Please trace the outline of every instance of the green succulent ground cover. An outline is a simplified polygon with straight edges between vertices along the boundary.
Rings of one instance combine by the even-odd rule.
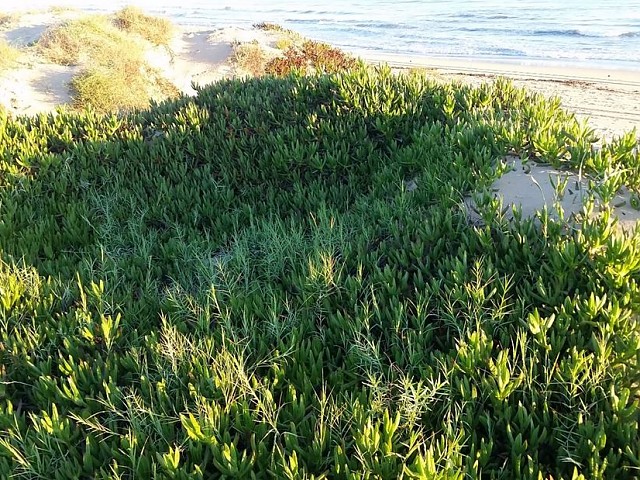
[[[602,181],[601,194],[620,180],[637,187],[639,157],[632,134],[594,151],[591,132],[553,102],[519,91],[506,81],[475,88],[361,68],[335,75],[226,81],[200,90],[197,98],[184,98],[127,116],[103,116],[90,112],[13,119],[0,112],[0,473],[1,478],[583,478],[636,478],[639,472],[640,236],[617,231],[608,211],[587,216],[573,229],[543,212],[535,219],[504,220],[498,201],[479,201],[485,225],[470,222],[462,205],[465,195],[488,186],[504,169],[501,159],[510,151],[577,167]]]

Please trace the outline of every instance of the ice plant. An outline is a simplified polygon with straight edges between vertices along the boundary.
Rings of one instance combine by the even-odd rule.
[[[226,81],[199,90],[196,98],[183,97],[133,114],[100,115],[93,111],[12,119],[0,111],[0,478],[73,478],[636,478],[639,466],[640,236],[619,230],[610,209],[595,210],[596,193],[609,198],[621,184],[639,192],[638,148],[632,133],[595,149],[593,132],[557,104],[501,81],[476,88],[360,66],[333,74]],[[510,153],[579,170],[599,188],[573,225],[542,210],[535,218],[506,219],[505,206],[486,189],[505,171],[504,156]],[[482,222],[471,221],[463,202],[475,192]]]

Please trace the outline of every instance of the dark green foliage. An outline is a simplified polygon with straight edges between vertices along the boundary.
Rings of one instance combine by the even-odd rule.
[[[590,133],[556,105],[528,95],[505,82],[478,88],[436,84],[424,78],[357,69],[337,75],[225,82],[201,90],[195,99],[183,98],[128,117],[61,114],[12,120],[0,111],[0,419],[0,477],[43,478],[551,478],[635,478],[640,467],[639,416],[639,325],[640,236],[617,232],[607,212],[587,218],[575,232],[542,213],[539,218],[504,222],[497,201],[483,202],[486,226],[471,226],[462,206],[464,196],[488,186],[502,173],[501,158],[511,151],[582,166],[594,176],[624,168],[627,184],[638,187],[638,154],[625,138],[594,153]],[[551,139],[541,149],[541,130]]]
[[[266,31],[271,31],[287,33],[297,35],[297,33],[291,30],[285,28],[278,24],[270,22],[260,22],[253,25],[255,29]]]

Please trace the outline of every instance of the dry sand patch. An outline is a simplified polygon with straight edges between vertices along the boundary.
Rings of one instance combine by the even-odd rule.
[[[519,207],[523,217],[534,217],[536,213],[546,207],[553,218],[558,219],[557,205],[561,207],[565,218],[570,224],[581,214],[584,206],[589,197],[590,187],[589,180],[574,171],[560,170],[547,165],[539,164],[533,161],[524,162],[517,156],[508,156],[506,161],[510,169],[491,186],[492,196],[502,198],[506,219],[513,220],[512,206]],[[626,230],[632,230],[640,219],[640,210],[634,208],[635,197],[623,187],[609,204],[619,221],[619,226]],[[468,198],[465,205],[471,223],[483,223],[472,198]],[[596,198],[596,208],[602,207],[604,203]]]
[[[228,77],[232,69],[228,61],[233,49],[229,43],[218,41],[211,37],[212,31],[183,32],[179,33],[171,44],[169,49],[162,47],[155,47],[147,52],[146,59],[151,66],[157,69],[182,92],[189,95],[193,95],[197,92],[192,88],[192,84],[203,86]]]

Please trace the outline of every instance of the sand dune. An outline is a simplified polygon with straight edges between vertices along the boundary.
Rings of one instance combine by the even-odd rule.
[[[63,66],[50,63],[40,55],[34,45],[48,28],[62,22],[81,17],[85,13],[75,10],[63,10],[52,12],[39,12],[16,15],[15,19],[0,29],[0,38],[21,49],[22,54],[15,67],[0,73],[0,104],[14,113],[29,115],[52,111],[58,106],[70,104],[73,100],[69,83],[78,70],[78,66]],[[192,84],[203,86],[227,78],[232,78],[237,74],[231,61],[234,43],[256,41],[268,48],[274,41],[274,35],[251,28],[228,27],[204,30],[179,29],[169,47],[153,47],[146,52],[145,59],[150,66],[156,69],[182,92],[188,95],[196,94]]]

